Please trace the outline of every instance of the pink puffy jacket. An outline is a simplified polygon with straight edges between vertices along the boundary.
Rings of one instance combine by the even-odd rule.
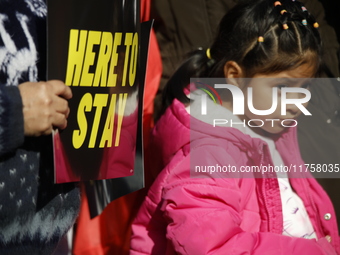
[[[179,101],[175,100],[153,129],[154,148],[160,155],[154,155],[155,165],[163,165],[163,169],[153,184],[132,226],[133,230],[130,254],[154,254],[159,255],[182,254],[196,255],[205,254],[221,254],[292,255],[340,254],[340,248],[338,232],[334,209],[327,195],[310,174],[301,174],[299,178],[290,179],[293,188],[303,201],[319,240],[283,236],[283,220],[278,180],[269,174],[261,178],[213,178],[207,174],[201,178],[190,177],[190,165],[196,164],[203,165],[228,165],[243,166],[273,164],[267,146],[262,140],[252,138],[233,128],[223,127],[213,127],[189,116],[184,107]],[[290,129],[275,140],[277,148],[281,155],[285,165],[303,165],[298,148],[295,127]]]

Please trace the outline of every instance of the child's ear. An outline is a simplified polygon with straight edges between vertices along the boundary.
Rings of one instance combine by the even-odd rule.
[[[224,68],[224,74],[225,78],[241,78],[243,76],[242,72],[242,68],[234,61],[229,61],[225,63]]]
[[[241,67],[234,61],[229,61],[225,63],[224,68],[224,75],[227,81],[232,84],[237,85],[237,79],[243,77],[243,72]]]

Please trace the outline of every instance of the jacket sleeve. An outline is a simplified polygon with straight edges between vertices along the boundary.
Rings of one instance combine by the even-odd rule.
[[[170,182],[164,187],[163,194],[163,203],[162,208],[164,215],[168,222],[167,229],[167,237],[172,243],[176,251],[180,254],[196,255],[205,254],[250,254],[259,255],[274,254],[278,255],[297,254],[336,254],[331,246],[326,240],[322,239],[317,242],[315,239],[310,240],[301,238],[294,238],[273,233],[265,232],[244,232],[240,226],[242,219],[241,196],[241,192],[238,187],[237,180],[232,178],[221,178],[217,179],[207,178],[191,178],[187,179],[183,178],[175,182]],[[217,155],[209,155],[209,148],[208,151],[191,151],[191,158],[193,158],[193,154],[206,155],[199,158],[209,158],[208,164],[217,164],[211,158]],[[224,158],[232,160],[230,156]]]
[[[0,83],[0,157],[12,151],[21,145],[24,141],[24,129],[23,120],[22,103],[20,93],[18,87],[14,86],[5,86]]]

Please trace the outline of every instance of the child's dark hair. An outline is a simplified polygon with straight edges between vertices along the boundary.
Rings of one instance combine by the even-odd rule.
[[[292,0],[283,0],[279,1],[267,0],[247,0],[237,5],[225,15],[221,21],[217,36],[210,49],[210,54],[206,54],[206,50],[198,50],[182,64],[168,82],[164,90],[163,99],[163,111],[167,108],[175,98],[184,103],[188,103],[189,101],[184,92],[184,88],[189,84],[190,78],[203,77],[224,77],[224,64],[229,61],[234,61],[239,64],[244,72],[245,77],[252,77],[256,74],[263,74],[276,73],[287,70],[291,70],[305,63],[311,63],[315,68],[315,73],[318,71],[321,64],[321,41],[319,33],[317,30],[318,25],[314,18],[300,2]]]

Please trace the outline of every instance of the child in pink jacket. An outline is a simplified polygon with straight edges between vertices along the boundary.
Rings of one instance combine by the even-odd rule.
[[[317,29],[319,25],[299,1],[284,0],[280,1],[258,0],[238,5],[223,18],[215,41],[207,51],[199,50],[181,66],[170,80],[165,91],[164,102],[164,112],[153,131],[154,167],[163,169],[152,186],[132,226],[131,254],[154,254],[159,255],[182,254],[196,255],[205,254],[272,254],[276,255],[307,254],[340,254],[340,244],[334,210],[327,195],[307,170],[300,156],[296,135],[297,117],[302,113],[308,115],[306,104],[311,96],[306,87],[317,74],[321,63],[321,40]],[[219,77],[224,79],[215,81],[200,79],[193,81],[187,90],[190,77]],[[222,87],[217,94],[216,87]]]

